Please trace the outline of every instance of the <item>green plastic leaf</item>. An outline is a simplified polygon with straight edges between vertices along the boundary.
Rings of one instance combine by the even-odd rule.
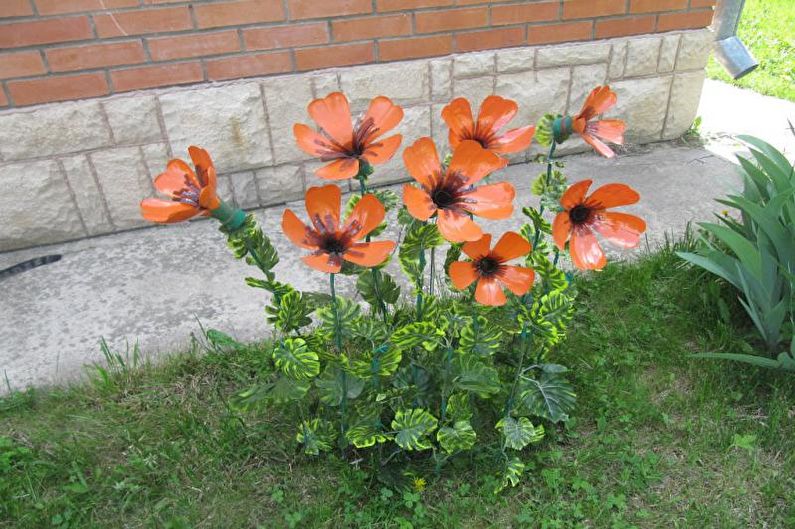
[[[495,490],[495,493],[499,493],[510,485],[511,487],[515,487],[519,482],[525,470],[525,465],[518,457],[514,457],[507,462],[499,483]]]
[[[242,227],[234,231],[230,231],[222,225],[220,230],[227,235],[228,245],[237,259],[245,258],[247,263],[258,267],[270,281],[274,279],[273,269],[279,261],[278,254],[268,237],[264,235],[253,214],[248,214]]]
[[[469,401],[469,395],[465,393],[454,393],[449,396],[447,400],[446,413],[446,417],[453,421],[468,420],[471,418],[473,413]]]
[[[458,356],[453,362],[456,375],[454,379],[454,385],[461,390],[475,393],[482,398],[489,398],[490,396],[499,392],[501,388],[498,372],[492,367],[488,366],[476,357],[471,355],[466,356]]]
[[[358,303],[350,299],[339,296],[336,297],[337,302],[336,307],[333,301],[317,310],[317,315],[321,321],[321,328],[322,332],[333,337],[337,327],[336,318],[339,317],[339,330],[344,338],[348,338],[352,336],[352,331],[355,324],[361,316],[361,308]],[[335,318],[335,310],[337,315]]]
[[[315,384],[319,391],[320,400],[325,404],[329,406],[339,406],[342,401],[343,395],[347,393],[347,399],[352,400],[358,397],[362,392],[364,388],[364,381],[358,377],[346,372],[337,366],[329,365],[318,378],[315,379]]]
[[[489,320],[483,316],[479,316],[470,320],[470,324],[461,330],[459,346],[461,351],[481,356],[489,356],[495,352],[501,345],[502,332],[496,326],[490,325]]]
[[[567,421],[571,412],[575,408],[576,396],[572,385],[567,381],[562,373],[543,370],[538,378],[532,378],[522,375],[520,386],[521,391],[520,396],[521,403],[529,413],[549,420],[555,423]]]
[[[271,388],[269,398],[277,403],[283,403],[301,400],[307,393],[311,383],[307,380],[296,380],[285,376],[281,376],[276,379]]]
[[[383,443],[391,439],[391,436],[379,427],[371,423],[366,423],[351,427],[346,433],[346,439],[357,448],[366,448],[374,446],[377,443]]]
[[[267,319],[284,333],[288,333],[306,326],[312,322],[309,316],[312,312],[312,310],[303,299],[302,293],[294,290],[281,296],[273,316]]]
[[[399,348],[386,344],[377,348],[362,355],[362,357],[357,359],[352,362],[352,372],[357,376],[364,379],[368,379],[374,376],[389,376],[396,372],[400,365],[402,358],[402,352]]]
[[[468,420],[456,421],[452,426],[446,426],[439,429],[437,433],[437,439],[442,449],[449,454],[455,453],[471,449],[474,445],[476,441],[476,434]]]
[[[393,344],[402,349],[409,349],[419,346],[428,351],[433,351],[438,347],[445,335],[443,330],[440,329],[432,323],[423,321],[409,324],[398,329],[394,332],[391,339]]]
[[[417,408],[412,409],[398,410],[391,424],[392,429],[395,433],[395,442],[402,448],[409,451],[418,450],[423,450],[431,448],[431,443],[427,436],[433,432],[437,426],[437,419],[426,410]]]
[[[509,416],[498,421],[495,427],[502,432],[504,439],[504,446],[516,450],[521,450],[528,445],[540,441],[544,435],[544,429],[542,425],[535,427],[528,418],[522,417],[515,419]]]
[[[406,234],[403,241],[400,245],[398,256],[400,264],[404,272],[415,288],[419,289],[422,283],[422,278],[424,267],[421,260],[421,254],[427,250],[444,244],[444,240],[435,224],[431,223],[426,223],[414,222],[409,229]]]
[[[400,289],[392,276],[376,268],[372,268],[364,271],[359,275],[356,285],[357,290],[364,300],[372,307],[378,310],[379,305],[378,302],[379,296],[382,301],[387,304],[395,304],[399,298],[400,294]]]
[[[546,254],[536,249],[527,256],[525,262],[527,266],[533,268],[536,273],[537,279],[541,281],[547,290],[561,290],[565,289],[569,286],[569,282],[564,272],[558,268],[548,259]]]
[[[239,351],[245,348],[245,346],[237,341],[227,334],[214,329],[210,329],[206,331],[205,335],[208,341],[217,349],[225,349],[235,351]]]
[[[304,445],[304,452],[309,455],[317,455],[321,452],[330,451],[333,447],[336,436],[336,430],[331,422],[321,419],[316,418],[308,421],[304,421],[299,425],[296,437],[297,442]]]
[[[305,341],[301,338],[287,338],[275,346],[272,352],[272,356],[277,368],[290,377],[297,380],[310,379],[318,375],[320,370],[320,365],[317,353],[309,350]]]

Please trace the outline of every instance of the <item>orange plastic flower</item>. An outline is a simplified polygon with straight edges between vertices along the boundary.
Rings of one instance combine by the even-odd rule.
[[[513,211],[514,188],[511,183],[503,182],[474,187],[478,182],[493,171],[503,168],[508,161],[485,149],[477,141],[463,140],[455,150],[448,168],[444,172],[432,139],[424,137],[405,150],[403,156],[405,164],[410,174],[422,186],[418,188],[408,184],[404,185],[404,202],[413,218],[425,221],[437,213],[437,224],[440,232],[448,241],[455,242],[473,241],[481,238],[483,230],[470,218],[469,213],[489,219],[504,219],[510,217]]]
[[[627,185],[614,183],[601,186],[589,196],[586,196],[593,180],[584,180],[571,185],[561,198],[561,204],[564,210],[557,215],[553,223],[553,238],[559,249],[563,250],[567,241],[574,265],[580,269],[602,269],[606,264],[606,257],[595,235],[594,230],[614,244],[626,248],[636,247],[640,240],[640,236],[647,228],[644,220],[636,216],[624,213],[608,211],[609,208],[633,204],[639,201],[639,194]]]
[[[518,107],[515,102],[495,95],[490,95],[481,104],[477,121],[473,122],[473,115],[470,104],[465,98],[457,98],[450,102],[442,111],[442,117],[449,128],[449,144],[454,149],[461,142],[465,140],[473,140],[479,142],[482,147],[496,153],[502,154],[518,152],[528,148],[532,140],[536,128],[531,125],[513,129],[501,134],[500,130],[511,121],[518,111]]]
[[[305,202],[312,226],[307,226],[289,208],[284,211],[282,222],[283,231],[292,242],[300,247],[312,250],[311,254],[303,257],[304,262],[311,267],[322,272],[335,273],[340,271],[343,259],[360,266],[371,267],[381,264],[395,247],[395,241],[360,242],[382,222],[385,216],[384,205],[373,195],[364,195],[352,210],[345,223],[341,225],[340,216],[341,191],[335,184],[321,187],[311,187],[306,193]]]
[[[491,250],[491,234],[486,234],[477,241],[468,242],[461,248],[473,261],[458,261],[451,264],[449,271],[453,285],[458,289],[464,289],[470,286],[474,281],[478,281],[475,291],[475,300],[480,304],[492,306],[500,306],[506,303],[503,286],[518,296],[523,295],[529,291],[533,284],[535,274],[533,270],[525,267],[506,265],[507,262],[527,254],[531,249],[531,244],[516,232],[506,232]]]
[[[400,133],[387,138],[381,137],[397,126],[403,118],[403,110],[386,97],[380,96],[372,100],[366,113],[353,125],[348,101],[344,94],[336,91],[321,99],[316,99],[309,104],[308,111],[313,120],[319,125],[318,132],[303,124],[294,124],[294,134],[300,148],[308,154],[330,163],[317,170],[316,174],[322,178],[333,180],[342,180],[354,177],[358,174],[361,160],[372,165],[385,163],[392,158],[403,140]]]
[[[615,152],[603,142],[603,140],[619,145],[623,144],[624,138],[625,124],[622,120],[612,119],[593,121],[595,117],[607,111],[617,103],[617,95],[607,86],[601,86],[594,89],[586,99],[581,111],[572,121],[572,130],[577,133],[598,152],[608,158],[615,156]]]
[[[207,215],[222,205],[216,193],[217,179],[213,163],[207,151],[199,147],[191,146],[188,151],[195,168],[195,172],[184,160],[174,159],[168,162],[166,170],[155,178],[154,185],[159,192],[170,197],[170,200],[147,198],[142,201],[140,207],[142,216],[149,221],[160,223],[174,223],[184,221],[199,215]]]

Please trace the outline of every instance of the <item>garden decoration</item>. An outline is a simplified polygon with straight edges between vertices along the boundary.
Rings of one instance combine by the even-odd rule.
[[[178,222],[200,213],[217,217],[234,255],[257,267],[265,278],[246,278],[248,285],[271,292],[270,305],[265,308],[277,336],[263,350],[263,366],[249,387],[235,395],[234,403],[240,409],[281,404],[296,417],[296,440],[307,455],[338,450],[339,457],[360,459],[370,448],[371,468],[383,473],[394,467],[387,463],[424,451],[437,473],[450,460],[477,447],[500,468],[495,489],[517,484],[525,468],[520,451],[543,438],[545,429],[567,421],[576,401],[565,367],[553,361],[575,309],[575,288],[571,277],[558,266],[567,247],[576,268],[599,269],[607,262],[594,233],[625,248],[637,245],[646,223],[634,216],[608,211],[638,201],[638,194],[623,184],[607,184],[586,197],[591,181],[583,181],[568,188],[562,162],[553,159],[555,145],[567,140],[552,130],[568,118],[544,116],[538,133],[550,139],[545,171],[533,183],[541,208],[523,207],[527,221],[518,231],[495,237],[484,231],[482,220],[510,218],[516,192],[510,182],[480,183],[508,164],[500,155],[529,147],[533,126],[498,132],[517,113],[516,103],[492,95],[482,103],[476,124],[467,100],[456,99],[442,112],[450,127],[452,154],[441,159],[431,138],[420,138],[402,154],[407,171],[417,184],[404,184],[402,204],[396,216],[402,235],[398,242],[377,239],[386,227],[386,214],[402,203],[392,190],[367,190],[368,179],[374,167],[395,155],[401,136],[384,137],[402,118],[402,110],[385,97],[374,98],[365,114],[352,124],[347,99],[338,92],[310,103],[309,112],[320,128],[317,132],[304,125],[294,126],[299,147],[329,163],[317,173],[331,180],[359,179],[360,189],[342,208],[340,189],[334,184],[307,189],[305,200],[310,223],[305,224],[288,208],[283,215],[283,232],[292,243],[310,252],[302,260],[314,270],[329,274],[329,293],[302,292],[276,279],[278,254],[251,214],[229,213],[215,194],[215,173],[204,151],[191,147],[196,173],[182,161],[170,162],[164,175],[157,176],[158,189],[172,196],[174,203],[154,204],[150,199],[142,201],[142,214],[155,222]],[[608,88],[594,90],[582,116],[570,119],[583,134],[601,133],[606,127],[589,128],[577,120],[588,122],[616,100]],[[394,249],[414,302],[401,298],[401,284],[386,269]],[[337,276],[349,277],[367,307],[337,293]],[[245,347],[217,330],[207,334],[211,341],[232,349]],[[445,251],[443,264],[436,262],[436,251]],[[557,214],[551,225],[544,211]],[[611,130],[624,129],[612,120]]]

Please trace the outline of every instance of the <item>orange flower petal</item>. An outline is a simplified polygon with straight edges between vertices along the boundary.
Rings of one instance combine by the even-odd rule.
[[[293,131],[297,144],[302,151],[312,156],[320,157],[330,151],[338,151],[327,139],[307,125],[298,123],[293,126]]]
[[[339,92],[334,92],[324,98],[315,100],[310,103],[308,107],[308,111],[313,120],[327,133],[336,141],[341,145],[347,146],[351,144],[353,139],[353,130],[351,116],[348,102],[345,96]]]
[[[378,96],[371,101],[368,109],[363,119],[363,122],[372,117],[373,121],[373,126],[377,129],[377,133],[372,138],[380,137],[396,127],[403,118],[404,114],[402,108],[394,104],[389,98],[382,96]]]
[[[571,232],[572,226],[569,215],[567,211],[564,211],[557,214],[552,225],[552,233],[553,239],[557,247],[561,250],[563,250]]]
[[[579,228],[574,230],[571,236],[569,248],[573,263],[577,268],[585,270],[601,270],[606,264],[606,257],[592,230],[588,228]]]
[[[467,178],[465,185],[473,185],[489,174],[506,166],[507,161],[496,154],[485,149],[478,142],[471,140],[463,140],[455,149],[448,170],[448,174],[457,173],[464,174]]]
[[[143,218],[152,222],[163,223],[175,223],[184,221],[194,217],[202,213],[202,210],[189,204],[152,198],[146,198],[140,204],[140,211]]]
[[[601,186],[587,198],[586,203],[589,207],[596,209],[603,209],[634,204],[640,200],[640,195],[632,188],[624,184],[613,183]]]
[[[303,223],[291,209],[285,209],[282,220],[282,229],[286,236],[297,246],[308,249],[317,249],[317,245],[313,243],[312,230]]]
[[[195,186],[200,188],[201,186],[193,170],[188,164],[181,160],[177,159],[173,159],[168,162],[165,172],[158,175],[154,181],[154,185],[157,191],[167,196],[174,197],[176,192],[187,187],[186,180]]]
[[[449,274],[451,281],[456,289],[462,290],[468,288],[478,277],[475,267],[472,262],[460,261],[454,261],[449,268]]]
[[[535,127],[531,125],[515,129],[509,131],[489,144],[489,150],[502,154],[520,152],[527,149],[531,144],[535,131]]]
[[[451,242],[459,242],[472,241],[480,239],[483,233],[480,227],[465,214],[458,211],[450,210],[438,210],[438,215],[437,226],[442,236],[447,240]]]
[[[203,179],[212,167],[214,170],[214,165],[208,152],[202,148],[194,146],[190,146],[188,149],[189,154],[199,176]],[[207,181],[202,181],[201,183],[202,187],[207,185]]]
[[[347,232],[355,240],[360,240],[373,231],[383,220],[385,216],[385,210],[384,206],[376,196],[371,194],[367,194],[360,199],[354,207],[347,219],[343,231]]]
[[[611,119],[609,120],[602,120],[590,123],[588,126],[588,131],[593,135],[612,143],[621,145],[624,141],[625,124],[623,120]]]
[[[617,103],[617,95],[607,86],[598,86],[588,96],[578,117],[583,117],[588,120],[607,111]]]
[[[532,248],[531,244],[520,235],[511,231],[504,233],[492,251],[492,256],[501,262],[506,262],[528,254]]]
[[[353,244],[343,255],[344,259],[355,264],[366,267],[371,267],[379,265],[384,262],[390,253],[394,250],[396,243],[393,241],[373,241],[375,242]]]
[[[514,266],[504,266],[500,271],[497,277],[499,281],[513,293],[518,296],[526,294],[532,286],[534,281],[535,273],[532,269],[524,267]]]
[[[452,149],[455,149],[462,140],[471,136],[474,130],[474,122],[471,107],[468,101],[464,98],[456,98],[443,108],[441,116],[449,128],[449,142]]]
[[[436,179],[440,176],[441,170],[441,165],[434,142],[430,137],[422,137],[416,141],[409,147],[405,149],[403,155],[404,163],[410,175],[426,189],[431,189]]]
[[[305,205],[311,221],[317,231],[321,234],[330,232],[334,232],[339,228],[341,192],[340,188],[332,184],[320,187],[310,187],[305,194]]]
[[[475,215],[490,219],[502,219],[509,218],[512,214],[514,209],[512,202],[515,196],[515,190],[512,184],[505,182],[501,182],[493,184],[482,185],[462,195],[466,201],[461,206]]]
[[[514,101],[506,99],[496,95],[490,95],[481,103],[477,123],[477,129],[480,134],[498,131],[513,119],[518,110],[518,106]]]
[[[614,212],[602,212],[593,226],[595,230],[612,243],[625,248],[635,248],[639,243],[641,234],[645,232],[646,228],[646,222],[642,219],[636,216],[624,213]]]
[[[493,306],[501,306],[505,304],[507,300],[497,279],[493,278],[481,278],[478,282],[475,292],[475,300],[482,305]]]
[[[561,204],[564,209],[568,210],[578,205],[583,204],[586,195],[592,183],[592,180],[586,179],[576,183],[567,188],[561,198]]]
[[[362,157],[367,160],[370,164],[375,165],[382,164],[390,160],[398,149],[402,141],[402,135],[399,134],[392,136],[368,145]]]
[[[403,191],[403,200],[410,214],[416,219],[424,221],[430,218],[438,209],[431,199],[428,193],[409,184],[404,184]]]
[[[217,179],[214,166],[210,166],[205,173],[206,185],[200,190],[199,199],[199,204],[202,208],[212,211],[220,206],[220,201],[216,194],[217,184]]]
[[[597,138],[588,133],[579,134],[583,140],[594,148],[598,153],[607,158],[611,158],[615,157],[615,152],[608,146],[603,142]]]
[[[492,237],[491,234],[483,234],[483,236],[478,240],[466,242],[462,247],[462,251],[473,260],[486,256],[490,252],[491,246],[491,241]]]
[[[318,253],[301,257],[305,264],[321,272],[328,273],[338,273],[341,269],[341,261],[338,257],[334,257],[326,253]]]
[[[329,180],[346,180],[354,177],[358,174],[359,168],[359,162],[357,159],[349,158],[340,158],[316,170],[315,174],[321,178]]]

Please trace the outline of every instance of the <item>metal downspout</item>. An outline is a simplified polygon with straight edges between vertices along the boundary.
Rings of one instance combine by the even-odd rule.
[[[754,70],[759,64],[736,34],[744,6],[746,0],[720,0],[716,8],[713,26],[716,36],[715,56],[733,79],[738,79]]]

